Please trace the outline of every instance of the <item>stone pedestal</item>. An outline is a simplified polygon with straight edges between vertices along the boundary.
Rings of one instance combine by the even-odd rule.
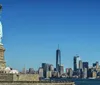
[[[4,45],[0,45],[0,69],[2,69],[6,68],[6,63],[4,58],[4,54],[5,50],[3,46]]]

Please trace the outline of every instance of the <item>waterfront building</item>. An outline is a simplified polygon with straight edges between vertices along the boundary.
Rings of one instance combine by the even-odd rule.
[[[38,71],[39,77],[42,77],[43,79],[43,68],[41,66]]]
[[[97,78],[100,78],[100,71],[98,72],[97,73]]]
[[[76,74],[78,78],[82,78],[82,74],[83,70],[82,69],[78,69],[76,72]]]
[[[59,73],[61,76],[64,72],[64,66],[62,65],[60,66],[59,67],[60,71]]]
[[[98,72],[94,71],[92,73],[92,78],[97,78],[97,73]]]
[[[52,71],[47,71],[47,75],[46,78],[51,78],[52,76]]]
[[[64,78],[68,77],[69,76],[65,73],[63,73],[61,77]]]
[[[43,78],[43,68],[41,66],[38,71],[39,77],[42,78]]]
[[[73,72],[72,68],[69,68],[69,77],[72,77],[73,76]]]
[[[83,78],[85,78],[86,80],[87,76],[87,68],[83,68]]]
[[[66,76],[71,77],[73,77],[73,72],[72,68],[66,68]]]
[[[43,73],[44,78],[47,78],[52,77],[53,69],[54,71],[53,65],[45,63],[42,63]]]
[[[55,78],[57,77],[57,71],[53,71],[55,72],[52,72],[52,77]]]
[[[91,78],[92,76],[92,74],[93,68],[89,68],[88,71],[88,78]]]
[[[49,65],[46,63],[42,63],[43,72],[43,76],[46,78],[48,74],[47,72],[49,71]]]
[[[43,72],[43,76],[46,77],[46,72],[47,66],[46,68],[46,63],[42,63]]]

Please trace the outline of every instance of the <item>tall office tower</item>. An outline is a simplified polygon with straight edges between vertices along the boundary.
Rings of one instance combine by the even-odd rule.
[[[60,67],[59,65],[59,70],[60,70],[59,74],[62,75],[64,72],[64,66],[62,64]]]
[[[88,78],[92,77],[92,72],[95,70],[93,68],[89,68],[88,71]]]
[[[96,71],[92,71],[92,78],[97,78],[97,72]]]
[[[73,76],[73,72],[72,68],[66,68],[66,75],[67,73],[68,77],[72,77]]]
[[[51,63],[51,65],[49,65],[49,69],[48,76],[49,78],[52,77],[54,71],[54,67]]]
[[[69,68],[69,77],[72,77],[73,76],[73,72],[72,68]]]
[[[82,60],[79,60],[79,69],[83,69],[83,65]]]
[[[96,69],[100,68],[99,67],[99,62],[96,62]]]
[[[61,66],[61,52],[59,48],[59,44],[58,46],[58,49],[56,51],[56,71],[59,72],[60,70],[59,71],[59,66]]]
[[[42,63],[43,73],[44,79],[46,76],[46,63]]]
[[[83,62],[83,68],[87,68],[88,70],[89,66],[88,62]]]
[[[75,55],[73,61],[74,67],[74,71],[78,71],[76,70],[79,69],[79,65],[80,57],[76,55],[76,57]]]
[[[48,73],[50,70],[49,71],[50,65],[46,63],[42,63],[43,72],[43,76],[46,78],[48,78]]]
[[[48,71],[47,74],[46,78],[51,78],[52,76],[52,71]]]
[[[42,63],[43,73],[43,75],[46,79],[47,73],[47,72],[49,69],[46,63]]]
[[[97,70],[99,67],[99,62],[95,62],[97,63],[93,63],[93,68],[94,66]]]
[[[85,78],[86,80],[87,76],[87,68],[83,68],[83,78]]]
[[[38,71],[40,79],[41,78],[43,78],[43,68],[41,66]]]

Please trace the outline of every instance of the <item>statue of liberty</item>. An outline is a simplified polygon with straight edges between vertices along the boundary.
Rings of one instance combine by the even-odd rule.
[[[1,17],[2,9],[2,5],[0,3],[0,45],[4,45],[2,43],[2,39],[3,35],[2,28]]]

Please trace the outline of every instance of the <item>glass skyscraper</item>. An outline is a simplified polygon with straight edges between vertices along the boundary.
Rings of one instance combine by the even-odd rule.
[[[80,57],[78,56],[74,56],[73,62],[74,66],[74,71],[78,71],[76,70],[79,69],[79,65]]]
[[[61,65],[61,51],[59,50],[59,46],[58,49],[56,51],[56,71],[59,72],[60,72],[60,68],[59,68]]]

